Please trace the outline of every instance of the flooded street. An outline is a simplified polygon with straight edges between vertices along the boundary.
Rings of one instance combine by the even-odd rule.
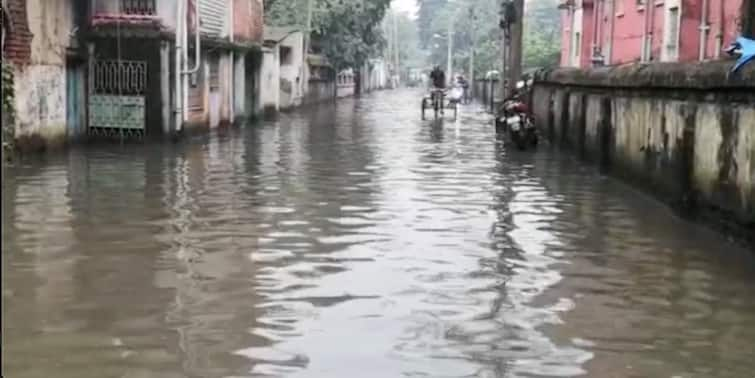
[[[418,93],[407,90],[379,92],[365,97],[281,115],[278,120],[169,145],[157,144],[95,147],[17,164],[5,170],[2,201],[3,374],[8,377],[306,377],[310,378],[393,377],[752,377],[755,370],[755,259],[714,232],[679,219],[659,203],[611,178],[600,177],[593,168],[543,146],[536,152],[520,152],[496,141],[490,118],[474,105],[462,109],[457,122],[420,121]]]

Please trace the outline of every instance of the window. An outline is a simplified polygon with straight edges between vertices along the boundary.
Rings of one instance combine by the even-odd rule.
[[[219,56],[216,54],[214,54],[209,57],[209,89],[212,91],[219,89]]]
[[[636,0],[636,6],[638,10],[641,10],[645,8],[646,0]]]
[[[292,50],[290,47],[284,46],[280,46],[280,65],[282,66],[287,65],[291,65],[292,63]]]

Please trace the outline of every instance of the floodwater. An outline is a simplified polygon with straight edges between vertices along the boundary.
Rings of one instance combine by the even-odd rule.
[[[755,377],[755,259],[715,233],[674,217],[664,206],[564,154],[542,147],[536,153],[514,151],[496,140],[488,116],[473,106],[463,109],[457,122],[420,121],[416,92],[408,91],[375,93],[365,98],[281,115],[279,120],[168,145],[103,146],[19,163],[5,170],[2,197],[2,368],[5,377],[203,377],[647,377]]]

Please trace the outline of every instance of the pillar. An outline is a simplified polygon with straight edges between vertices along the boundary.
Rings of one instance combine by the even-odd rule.
[[[234,112],[236,119],[245,118],[250,116],[250,109],[246,109],[245,101],[246,87],[245,63],[247,54],[242,52],[240,52],[234,55],[232,84],[233,90]]]
[[[160,41],[160,93],[162,101],[161,113],[162,121],[162,130],[164,135],[169,135],[172,130],[172,114],[171,110],[172,106],[170,86],[170,76],[171,72],[170,67],[170,57],[171,47],[169,41]]]

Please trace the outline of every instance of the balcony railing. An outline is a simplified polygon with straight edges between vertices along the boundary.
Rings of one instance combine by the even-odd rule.
[[[109,27],[117,25],[154,29],[160,28],[163,21],[159,17],[157,9],[157,0],[93,0],[93,7],[90,25],[94,27]]]
[[[156,8],[155,4],[156,0],[120,0],[122,13],[128,15],[156,15]]]

